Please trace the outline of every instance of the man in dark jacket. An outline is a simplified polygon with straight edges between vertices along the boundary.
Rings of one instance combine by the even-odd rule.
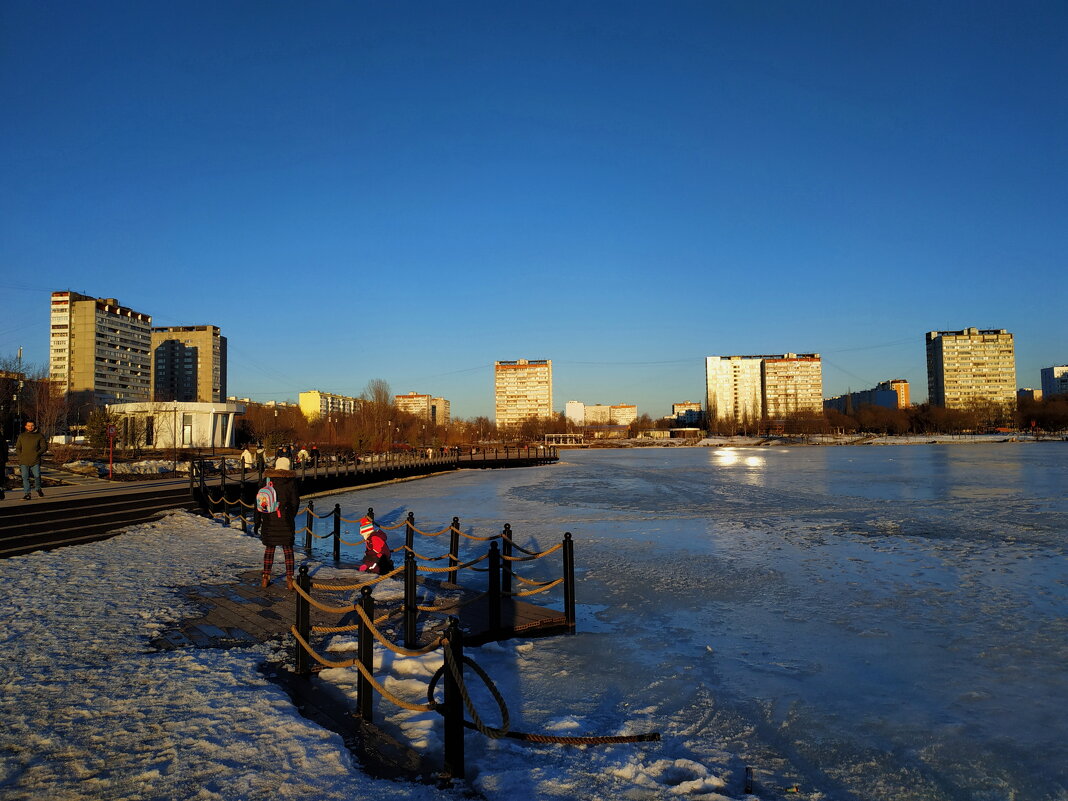
[[[264,546],[263,572],[261,586],[268,586],[273,565],[276,547],[281,546],[284,552],[287,589],[293,589],[294,561],[295,520],[299,506],[299,498],[296,473],[290,469],[290,460],[285,457],[279,457],[274,468],[264,472],[265,486],[269,483],[273,488],[278,507],[274,510],[257,508],[255,513],[257,526]]]
[[[47,445],[43,434],[36,430],[36,425],[34,421],[30,420],[25,423],[24,431],[17,438],[15,447],[17,463],[19,464],[22,477],[24,493],[23,500],[31,500],[30,475],[35,477],[35,486],[38,496],[43,497],[43,492],[41,488],[41,461],[47,449]]]

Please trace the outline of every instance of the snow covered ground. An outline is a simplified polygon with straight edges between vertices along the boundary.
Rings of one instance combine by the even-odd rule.
[[[257,540],[186,513],[175,513],[157,522],[136,526],[111,540],[0,560],[4,658],[0,666],[0,798],[17,799],[287,799],[440,798],[455,795],[420,785],[371,779],[361,774],[339,737],[301,718],[283,691],[265,679],[256,667],[265,661],[281,661],[289,655],[266,645],[227,650],[197,649],[155,652],[147,645],[167,623],[192,614],[180,596],[181,587],[234,582],[236,574],[258,564],[263,551]],[[474,784],[490,798],[569,798],[632,791],[631,798],[655,798],[668,786],[685,798],[716,798],[722,782],[702,765],[664,756],[658,743],[591,749],[530,746],[504,741],[488,743],[479,734],[468,734],[468,770]],[[583,732],[581,700],[569,708],[552,685],[571,682],[566,664],[537,664],[545,658],[535,643],[522,641],[469,652],[516,698],[526,698],[552,718],[548,730],[560,733],[631,733],[655,727],[648,710],[634,709],[633,730],[623,721],[611,731]],[[401,660],[376,648],[377,667],[390,690],[417,702],[424,701],[427,681],[441,663],[440,655]],[[440,718],[401,711],[381,701],[376,715],[417,747],[440,754]],[[355,695],[355,671],[331,668],[321,676]],[[540,687],[518,681],[516,667],[523,663],[548,671]],[[337,635],[328,656],[339,661],[353,657],[351,636]],[[489,725],[496,724],[495,707],[479,694]]]

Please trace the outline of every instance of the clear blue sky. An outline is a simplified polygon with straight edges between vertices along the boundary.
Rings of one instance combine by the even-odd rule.
[[[702,399],[705,355],[816,351],[823,354],[825,396],[904,376],[918,401],[926,396],[924,332],[973,326],[1010,329],[1016,336],[1018,385],[1037,386],[1040,367],[1068,363],[1068,6],[1063,2],[602,2],[83,3],[6,0],[0,8],[0,354],[47,362],[48,292],[64,288],[117,299],[165,324],[218,324],[230,341],[230,394],[284,400],[309,387],[355,395],[374,377],[395,389],[445,395],[457,416],[492,415],[493,360],[552,358],[555,401],[628,402],[657,417],[677,401]]]

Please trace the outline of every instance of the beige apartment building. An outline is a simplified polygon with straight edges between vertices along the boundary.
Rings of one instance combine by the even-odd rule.
[[[364,401],[359,398],[324,392],[317,390],[313,390],[298,393],[298,405],[305,419],[311,422],[323,417],[338,416],[351,414],[358,410],[360,406]]]
[[[153,401],[165,401],[221,403],[226,399],[227,367],[227,341],[216,325],[155,327],[151,331],[152,353],[152,375]]]
[[[758,421],[762,414],[762,378],[761,367],[764,356],[706,356],[706,388],[707,418],[710,423],[716,421]]]
[[[798,354],[788,353],[781,356],[765,356],[762,363],[762,396],[764,416],[770,419],[777,419],[801,412],[823,413],[822,382],[822,365],[820,354]]]
[[[1004,329],[981,330],[976,328],[969,328],[957,331],[931,331],[926,334],[926,343],[929,403],[951,409],[965,409],[977,403],[993,402],[1010,408],[1016,400],[1016,379],[1013,335]]]
[[[96,298],[69,291],[61,291],[50,294],[50,340],[49,369],[50,377],[70,399],[73,418],[83,418],[90,407],[113,403],[150,400],[152,364],[151,359],[151,316],[124,307],[114,298]]]
[[[495,361],[495,419],[497,426],[505,428],[518,425],[530,417],[544,418],[552,416],[552,360],[532,360],[520,359],[515,361]]]
[[[411,392],[407,394],[395,396],[394,402],[398,410],[409,413],[436,425],[446,425],[450,422],[451,410],[451,403],[442,397],[434,397],[430,395]]]

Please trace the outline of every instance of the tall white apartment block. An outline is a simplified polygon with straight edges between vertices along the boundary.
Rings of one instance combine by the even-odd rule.
[[[976,328],[969,328],[957,331],[930,331],[926,337],[929,402],[934,405],[952,409],[964,409],[976,403],[994,402],[1010,408],[1016,401],[1016,379],[1013,335],[1004,329],[981,330]]]
[[[565,418],[575,426],[584,426],[586,422],[585,413],[585,405],[583,402],[571,400],[566,402],[565,407]]]
[[[431,399],[430,416],[431,422],[437,425],[447,425],[451,419],[451,402],[443,397],[435,397]]]
[[[706,404],[708,421],[758,421],[762,414],[762,356],[708,356],[706,360]]]
[[[114,298],[100,299],[66,290],[50,294],[50,343],[49,366],[50,377],[75,405],[84,409],[92,405],[151,400],[151,367],[152,317],[123,306]]]
[[[396,395],[394,398],[394,404],[399,411],[405,412],[413,415],[423,420],[430,420],[431,414],[431,396],[427,394],[418,394],[413,391],[403,395]]]
[[[530,417],[543,418],[552,417],[552,360],[532,360],[520,359],[515,361],[495,361],[495,420],[498,427],[509,427],[518,425]]]
[[[1068,394],[1068,365],[1046,367],[1041,370],[1041,380],[1042,396],[1045,398],[1055,395],[1064,394]]]
[[[585,421],[587,425],[606,425],[611,423],[611,407],[604,404],[585,404]]]
[[[325,417],[354,414],[365,401],[359,398],[324,392],[317,390],[312,390],[298,393],[298,405],[305,419],[310,422]],[[272,405],[271,401],[264,405]],[[283,403],[273,405],[288,405]]]
[[[787,353],[780,356],[765,356],[762,362],[762,398],[764,415],[772,420],[802,412],[821,414],[823,410],[821,357],[818,353],[806,354]]]
[[[637,406],[632,404],[615,404],[610,407],[609,423],[613,425],[628,425],[636,420],[638,416]]]

